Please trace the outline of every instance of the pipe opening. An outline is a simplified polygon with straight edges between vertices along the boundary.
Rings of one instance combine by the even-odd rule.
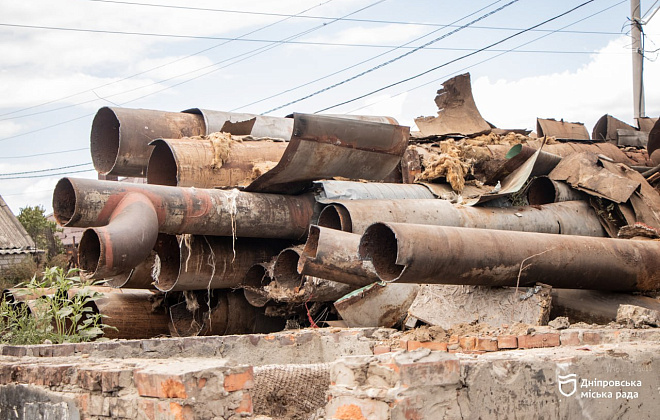
[[[318,225],[319,226],[347,232],[352,232],[352,223],[349,212],[342,206],[337,204],[333,204],[325,207],[321,212],[319,216]]]
[[[528,201],[530,205],[540,205],[554,203],[556,198],[557,192],[554,184],[552,180],[546,177],[539,177],[534,179],[529,183],[527,193]]]
[[[151,274],[156,288],[161,291],[166,292],[172,290],[177,283],[181,267],[181,254],[179,242],[175,235],[166,235],[160,234],[154,248],[158,257],[155,262]]]
[[[90,147],[91,154],[94,166],[97,171],[102,174],[108,174],[114,167],[119,154],[120,134],[120,122],[114,111],[108,107],[103,107],[97,111],[92,124]]]
[[[68,178],[62,178],[57,182],[53,195],[53,207],[54,217],[60,225],[65,226],[70,222],[75,212],[76,204],[76,199],[75,190],[71,182]]]
[[[280,287],[291,289],[302,286],[302,277],[297,270],[298,263],[300,256],[295,250],[289,249],[285,249],[277,257],[273,270],[274,277]]]
[[[154,146],[147,167],[147,183],[150,184],[172,186],[177,186],[177,166],[174,153],[165,140],[156,140],[150,144]]]
[[[364,259],[371,260],[380,279],[386,281],[392,281],[400,276],[405,266],[396,264],[398,249],[397,239],[395,234],[386,224],[376,223],[367,228],[361,240],[359,250],[360,258]]]
[[[317,256],[318,247],[318,243],[320,235],[320,228],[311,224],[307,240],[304,246],[300,260],[301,259],[306,258],[315,259]]]
[[[81,238],[78,250],[79,265],[81,269],[91,274],[95,273],[99,266],[101,255],[101,244],[100,239],[97,233],[94,229],[86,229]]]
[[[262,264],[254,264],[248,271],[245,276],[243,284],[244,295],[247,301],[253,306],[258,307],[262,307],[267,303],[269,299],[266,292],[261,288],[271,283],[273,279],[269,275],[266,266]]]

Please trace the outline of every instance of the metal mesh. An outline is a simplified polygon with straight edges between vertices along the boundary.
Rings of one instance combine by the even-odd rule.
[[[307,419],[313,416],[318,409],[326,405],[326,393],[330,384],[330,363],[320,364],[290,365],[269,365],[254,368],[254,377],[255,385],[252,391],[254,414],[270,416],[276,419]]]

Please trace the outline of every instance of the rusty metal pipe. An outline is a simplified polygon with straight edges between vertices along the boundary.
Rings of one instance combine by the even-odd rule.
[[[571,201],[588,201],[588,195],[571,187],[565,182],[553,180],[546,176],[533,178],[527,186],[527,198],[530,205],[540,205]]]
[[[607,324],[616,320],[617,312],[620,305],[624,304],[629,305],[633,305],[657,311],[660,311],[660,303],[658,300],[645,296],[620,293],[596,291],[592,290],[581,290],[559,289],[553,288],[551,293],[552,295],[552,305],[550,317],[555,318],[559,316],[568,316],[570,323],[584,322],[588,323]]]
[[[248,271],[254,264],[270,260],[283,249],[290,245],[290,241],[270,239],[218,237],[196,235],[183,235],[178,244],[163,253],[172,257],[159,259],[158,274],[155,285],[160,290],[166,292],[188,290],[200,290],[238,287],[243,281]],[[173,255],[178,251],[179,256]]]
[[[164,308],[154,309],[151,299],[153,293],[147,290],[131,289],[122,289],[113,293],[104,292],[103,297],[94,301],[92,306],[94,310],[104,316],[102,323],[117,329],[104,328],[104,337],[111,339],[143,339],[169,335],[169,326],[170,319]]]
[[[554,203],[541,206],[526,206],[506,208],[461,206],[455,205],[445,200],[412,200],[338,200],[327,206],[320,213],[318,225],[360,234],[364,232],[369,225],[376,222],[390,222],[506,230],[588,236],[606,236],[595,212],[586,202],[577,201],[560,203]]]
[[[261,263],[253,265],[247,272],[242,284],[246,300],[252,305],[258,307],[263,307],[270,299],[267,293],[264,289],[264,286],[268,286],[273,280],[272,271],[274,261],[266,263]]]
[[[270,298],[276,301],[287,302],[305,302],[312,301],[327,302],[336,300],[355,289],[353,286],[329,280],[299,274],[297,270],[299,258],[302,253],[302,246],[288,248],[283,250],[278,254],[273,267],[273,280],[268,286],[267,291]]]
[[[170,112],[151,110],[103,107],[98,110],[93,120],[91,133],[90,144],[93,165],[100,174],[112,175],[142,177],[146,175],[147,162],[152,148],[148,145],[151,140],[159,138],[176,138],[206,134],[203,116],[188,113]]]
[[[116,205],[128,193],[138,193],[144,195],[154,208],[158,217],[158,231],[170,234],[199,234],[215,236],[224,236],[303,239],[314,214],[315,200],[311,194],[292,196],[208,189],[185,188],[69,178],[63,178],[56,185],[53,198],[54,215],[59,224],[64,226],[89,227],[106,225]]]
[[[361,241],[359,251],[361,257],[372,261],[381,280],[407,283],[458,284],[498,286],[528,286],[539,282],[560,288],[620,291],[646,291],[660,289],[660,243],[653,241],[642,241],[522,232],[392,223],[375,223],[366,230]]]
[[[80,241],[78,257],[80,269],[90,273],[89,277],[93,279],[99,279],[127,272],[138,265],[148,257],[156,242],[158,234],[158,217],[152,203],[142,194],[131,192],[123,195],[119,201],[110,212],[105,227],[95,227],[85,230]]]
[[[168,252],[173,248],[178,249],[178,243],[176,235],[159,234],[153,249],[148,257],[129,272],[120,274],[104,280],[108,286],[115,288],[146,289],[154,289],[154,266],[157,265],[160,269],[162,260],[168,261]]]
[[[306,242],[299,259],[297,269],[300,274],[322,278],[360,287],[379,281],[379,279],[371,262],[360,259],[358,252],[361,236],[359,235],[338,230],[312,225]]]
[[[154,148],[147,167],[147,182],[151,184],[203,188],[246,186],[263,173],[275,166],[279,162],[288,143],[267,140],[259,141],[242,141],[232,140],[230,135],[219,136],[201,139],[159,139],[150,143]]]

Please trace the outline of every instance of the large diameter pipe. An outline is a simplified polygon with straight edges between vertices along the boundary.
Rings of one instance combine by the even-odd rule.
[[[299,259],[297,268],[300,274],[322,278],[361,287],[379,281],[378,277],[371,261],[361,260],[358,251],[361,236],[356,234],[341,231],[312,225],[305,245]]]
[[[95,168],[100,174],[111,175],[141,177],[145,176],[149,156],[151,152],[150,141],[159,138],[177,138],[202,135],[206,133],[203,116],[186,113],[157,111],[151,110],[102,107],[95,116],[92,125],[90,144],[92,159]]]
[[[606,236],[595,212],[586,202],[577,201],[560,203],[554,203],[541,206],[527,206],[506,208],[457,206],[445,200],[338,200],[327,206],[320,213],[318,224],[320,226],[361,234],[374,222],[388,222],[508,230],[586,236]]]
[[[606,324],[616,321],[617,312],[620,305],[633,305],[657,311],[660,311],[660,302],[656,299],[645,296],[629,294],[588,290],[581,290],[559,289],[553,288],[551,293],[552,297],[551,318],[562,316],[568,317],[571,323],[584,322],[589,323]]]
[[[269,260],[276,255],[283,249],[290,245],[290,241],[270,239],[218,237],[195,235],[183,235],[176,249],[160,252],[170,258],[159,259],[157,270],[158,274],[155,285],[160,290],[166,292],[188,290],[201,290],[227,288],[236,288],[242,283],[249,269],[255,264]]]
[[[304,238],[313,215],[315,201],[312,195],[292,196],[208,189],[185,188],[70,178],[63,178],[56,185],[53,198],[54,216],[61,226],[88,227],[103,226],[107,224],[114,209],[124,196],[130,193],[138,193],[144,195],[151,203],[158,217],[158,230],[163,233],[176,234],[186,233],[219,236],[282,238],[300,239]]]
[[[127,272],[138,265],[148,257],[156,242],[158,234],[158,217],[152,204],[145,195],[132,192],[123,195],[108,217],[107,225],[103,227],[95,227],[85,230],[80,241],[78,256],[80,268],[88,273],[90,278],[99,279]]]
[[[614,291],[647,291],[660,289],[660,243],[653,241],[642,241],[522,232],[392,223],[375,223],[367,229],[362,238],[359,251],[361,257],[372,261],[381,280],[409,283],[488,285],[493,286],[526,286],[541,282],[558,288],[607,290]]]
[[[124,273],[105,279],[106,284],[113,288],[148,289],[154,289],[154,276],[157,272],[154,271],[155,267],[160,267],[162,261],[168,262],[167,254],[171,248],[176,248],[178,251],[178,243],[176,235],[159,234],[154,247],[149,256],[134,268],[128,272]]]
[[[227,135],[201,139],[158,139],[151,143],[154,147],[147,167],[147,183],[152,184],[204,188],[246,186],[263,173],[275,166],[279,162],[288,143],[267,140],[259,141],[240,141],[232,140],[231,135]]]
[[[589,195],[573,188],[568,183],[553,180],[546,176],[533,178],[529,183],[526,190],[527,194],[527,198],[530,205],[541,205],[546,204],[580,200],[584,201],[588,201]]]

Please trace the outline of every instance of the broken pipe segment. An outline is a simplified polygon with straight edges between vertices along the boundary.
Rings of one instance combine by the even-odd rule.
[[[63,178],[56,184],[53,200],[54,216],[60,225],[79,227],[98,227],[113,224],[103,229],[94,229],[84,234],[79,250],[84,269],[109,277],[131,269],[147,258],[156,240],[157,233],[181,234],[185,233],[218,236],[301,239],[305,237],[314,213],[315,201],[312,195],[289,196],[206,189],[171,187],[69,178]],[[129,210],[135,214],[139,212],[137,217],[129,216]],[[131,196],[130,201],[123,201],[127,195]],[[135,220],[145,221],[136,225]]]
[[[297,268],[299,273],[335,281],[361,287],[379,281],[379,279],[371,262],[360,259],[358,252],[360,240],[360,235],[312,225],[305,245],[299,259]]]
[[[576,201],[549,204],[541,206],[524,206],[505,208],[466,206],[455,205],[446,200],[407,200],[346,200],[336,201],[326,207],[321,211],[318,222],[320,226],[361,234],[375,221],[478,228],[587,236],[606,236],[595,212],[586,202]]]
[[[660,289],[660,243],[653,241],[642,241],[478,229],[391,223],[375,223],[368,228],[362,238],[359,251],[361,257],[372,261],[381,280],[409,283],[488,285],[493,286],[528,286],[539,282],[560,288],[620,291],[647,291]]]

